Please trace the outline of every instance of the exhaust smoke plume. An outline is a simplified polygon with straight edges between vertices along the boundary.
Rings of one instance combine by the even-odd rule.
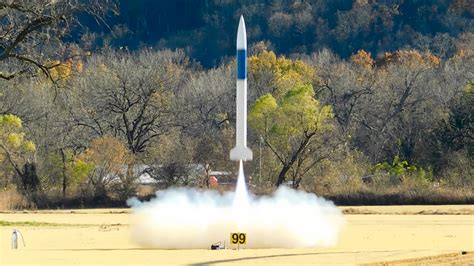
[[[220,241],[230,248],[234,247],[229,242],[231,232],[242,232],[247,234],[247,243],[244,248],[295,248],[325,246],[335,245],[340,230],[344,222],[341,212],[331,202],[312,194],[295,190],[282,186],[273,195],[257,198],[253,196],[247,197],[246,189],[244,184],[245,191],[232,192],[221,194],[215,191],[193,189],[189,188],[176,188],[156,192],[156,198],[148,202],[141,202],[134,198],[127,202],[133,209],[132,223],[131,227],[133,239],[143,246],[166,249],[209,249],[212,244]],[[239,193],[245,193],[246,199],[239,198]],[[243,168],[240,169],[243,181]]]

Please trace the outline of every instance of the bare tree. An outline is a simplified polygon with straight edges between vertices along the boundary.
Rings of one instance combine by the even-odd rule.
[[[362,103],[373,94],[378,81],[375,71],[371,62],[364,62],[364,64],[350,63],[343,61],[328,50],[324,50],[317,54],[313,54],[310,60],[316,69],[319,77],[318,82],[315,87],[319,99],[326,103],[330,104],[333,108],[335,118],[344,134],[353,134],[352,130],[354,123],[359,123],[362,119],[360,112]]]
[[[72,28],[79,24],[78,15],[86,13],[91,15],[98,21],[104,22],[104,17],[109,11],[113,12],[117,11],[115,5],[112,0],[92,0],[88,1],[72,0],[42,1],[43,0],[1,0],[0,5],[0,78],[8,80],[25,73],[35,74],[39,68],[46,76],[51,77],[50,70],[59,64],[50,61],[57,59],[63,60],[65,56],[74,56],[73,54],[69,55],[64,55],[64,38],[70,33]]]
[[[173,94],[186,74],[184,68],[187,63],[185,56],[182,52],[144,50],[138,53],[107,51],[102,55],[95,56],[89,60],[85,74],[72,81],[71,101],[73,102],[69,111],[70,120],[78,129],[87,131],[96,136],[108,134],[124,139],[129,150],[134,154],[145,151],[151,140],[165,133],[177,123],[173,121],[174,103]]]
[[[206,166],[207,172],[218,167],[229,167],[228,154],[233,144],[233,125],[235,121],[234,95],[235,91],[235,69],[232,64],[203,72],[197,73],[191,77],[177,95],[179,114],[179,120],[183,125],[184,132],[191,138],[195,140],[194,160]]]

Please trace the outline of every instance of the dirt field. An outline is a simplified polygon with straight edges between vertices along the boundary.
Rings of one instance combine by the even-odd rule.
[[[330,248],[298,249],[226,250],[215,251],[205,250],[164,250],[144,249],[132,242],[129,229],[129,210],[124,209],[23,212],[0,212],[0,265],[30,264],[35,265],[69,265],[73,264],[90,265],[137,265],[141,264],[154,265],[308,265],[359,264],[381,262],[396,262],[400,264],[421,263],[425,264],[442,263],[456,263],[460,265],[474,264],[474,206],[423,206],[367,207],[343,207],[347,223],[337,246]],[[12,250],[10,246],[12,228],[20,229],[25,238],[26,247],[20,246],[19,250]],[[424,257],[424,262],[412,259]]]

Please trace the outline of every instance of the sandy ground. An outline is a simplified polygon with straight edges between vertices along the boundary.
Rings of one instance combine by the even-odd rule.
[[[128,225],[130,217],[129,210],[85,210],[0,213],[0,221],[18,222],[29,221],[63,224],[56,226],[0,226],[0,265],[28,264],[33,265],[137,265],[141,264],[152,265],[320,265],[343,264],[347,265],[391,261],[414,263],[413,258],[430,256],[428,264],[456,262],[460,265],[474,264],[474,219],[474,215],[470,214],[474,206],[410,206],[364,207],[343,207],[342,209],[359,209],[363,213],[381,213],[379,214],[355,214],[345,215],[347,223],[337,246],[330,248],[298,249],[226,250],[215,251],[205,250],[163,250],[145,249],[132,242]],[[20,229],[25,238],[26,246],[13,251],[10,246],[11,232],[14,227]],[[461,256],[461,251],[468,251],[467,255]],[[429,213],[443,213],[436,216]]]

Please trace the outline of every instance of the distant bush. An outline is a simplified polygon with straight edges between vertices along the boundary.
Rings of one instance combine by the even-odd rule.
[[[454,152],[449,154],[447,161],[447,166],[443,170],[441,174],[442,182],[449,186],[462,188],[472,190],[474,185],[474,164],[473,157],[468,157],[468,152],[464,150],[465,151]]]
[[[453,204],[474,204],[474,193],[470,190],[463,190],[458,188],[446,187],[430,187],[422,189],[407,189],[403,187],[397,187],[387,188],[384,190],[377,190],[366,187],[362,187],[362,189],[350,194],[335,193],[322,196],[333,201],[338,205],[415,205],[426,204],[430,205]]]
[[[314,171],[315,177],[310,180],[306,180],[303,184],[305,190],[312,191],[319,195],[344,194],[350,194],[361,190],[363,183],[363,177],[366,172],[366,168],[365,163],[361,160],[357,154],[350,154],[337,160],[323,160]]]
[[[22,209],[30,207],[26,198],[15,190],[14,188],[5,188],[1,190],[0,191],[0,210],[13,210]]]
[[[451,172],[446,177],[446,181],[440,182],[434,180],[432,171],[411,164],[396,157],[390,162],[381,163],[369,168],[360,159],[356,160],[354,156],[349,156],[338,161],[326,161],[317,169],[317,173],[310,183],[305,183],[304,189],[329,199],[340,205],[380,205],[413,204],[474,204],[474,194],[472,190],[472,164],[467,163],[466,158],[459,154],[453,157],[453,164],[456,163],[458,171]]]

